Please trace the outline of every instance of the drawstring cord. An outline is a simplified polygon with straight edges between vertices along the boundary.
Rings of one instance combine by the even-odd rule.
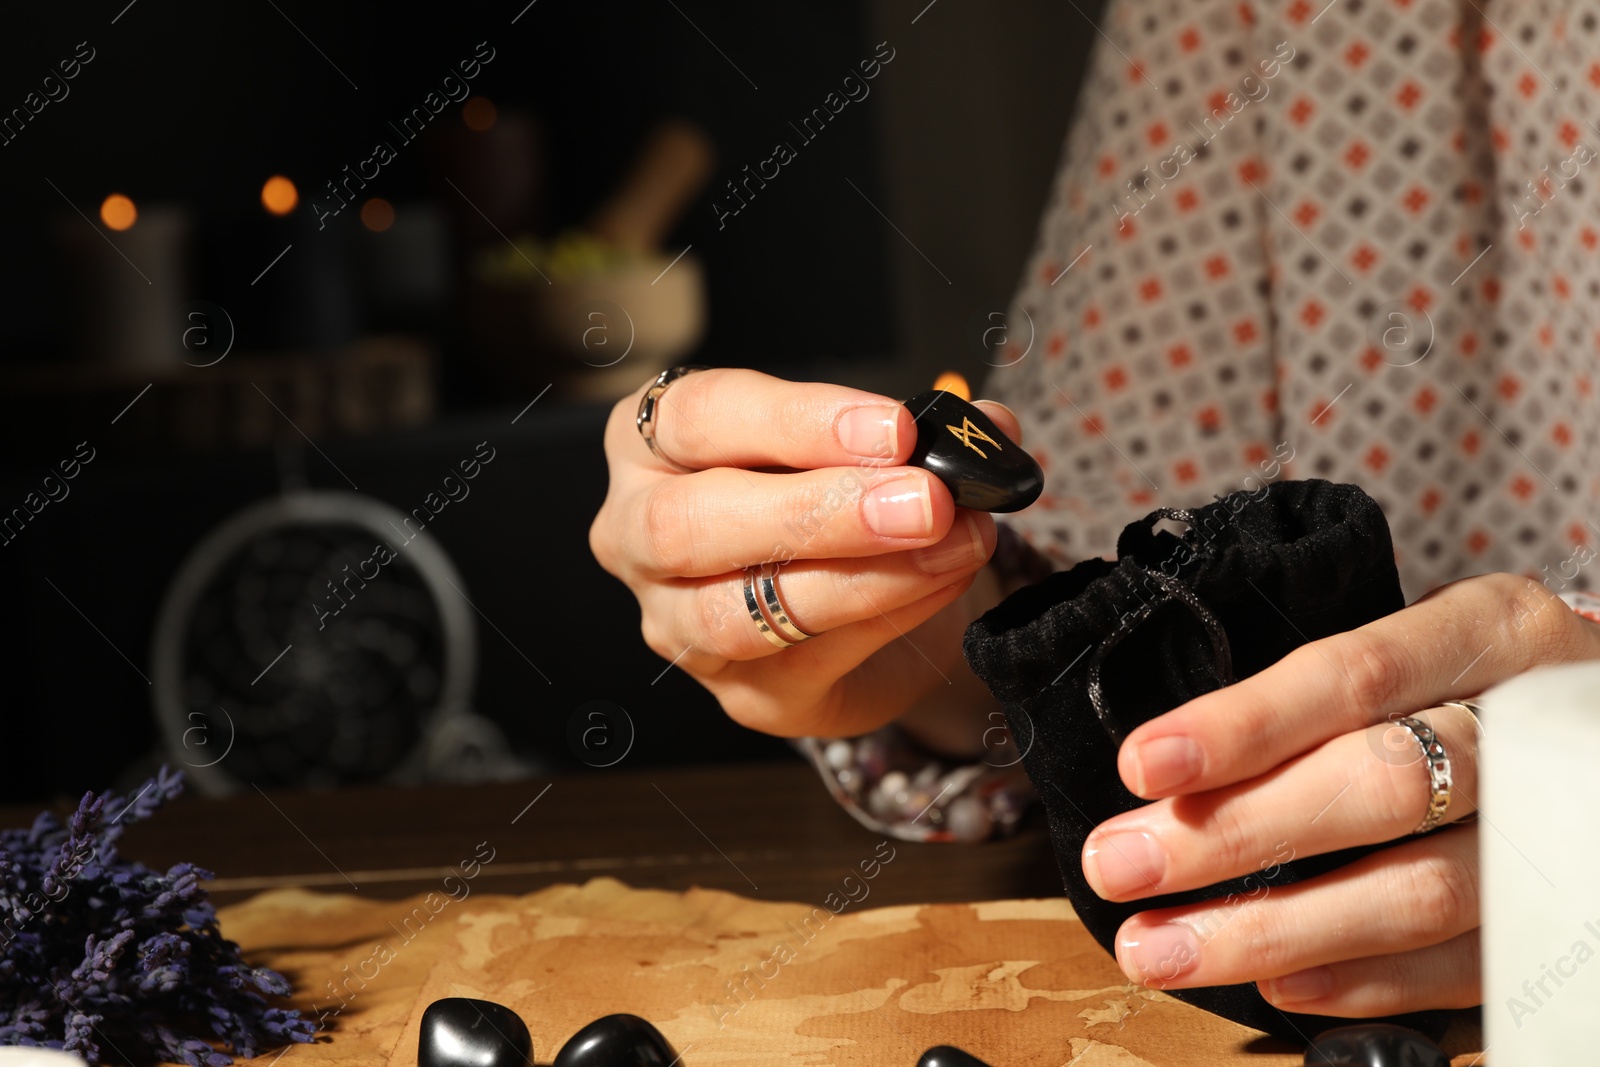
[[[1091,705],[1113,743],[1119,748],[1124,738],[1106,706],[1101,679],[1101,669],[1109,653],[1159,607],[1173,600],[1181,602],[1191,611],[1204,627],[1210,639],[1218,671],[1224,686],[1234,682],[1230,647],[1226,633],[1217,618],[1188,586],[1158,569],[1140,568],[1161,587],[1162,595],[1144,603],[1137,612],[1124,616],[1118,627],[1101,642],[1088,663],[1087,691]],[[1160,508],[1156,512],[1161,518],[1181,522],[1191,527],[1197,524],[1192,513],[1184,509]]]

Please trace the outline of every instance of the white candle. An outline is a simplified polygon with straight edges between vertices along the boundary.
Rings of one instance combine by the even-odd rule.
[[[113,230],[100,220],[90,223],[75,214],[62,219],[57,229],[79,306],[76,321],[78,355],[90,360],[153,369],[177,368],[187,354],[182,344],[187,283],[187,247],[189,223],[187,212],[173,204],[139,208],[136,220],[125,230]]]
[[[1484,696],[1485,737],[1481,746],[1482,818],[1479,832],[1483,913],[1485,1041],[1496,1067],[1538,1067],[1594,1061],[1600,1011],[1600,820],[1600,668],[1599,662],[1538,669],[1501,684]]]
[[[74,1054],[44,1047],[32,1046],[0,1046],[0,1067],[87,1067],[86,1062]]]

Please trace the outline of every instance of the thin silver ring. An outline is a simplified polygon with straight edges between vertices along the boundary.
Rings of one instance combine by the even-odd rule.
[[[778,567],[762,568],[759,576],[762,598],[766,606],[769,619],[774,626],[790,644],[795,644],[815,636],[799,628],[786,607],[782,602],[777,587],[777,579]]]
[[[1418,718],[1406,717],[1395,720],[1395,724],[1407,728],[1418,743],[1429,775],[1430,794],[1427,812],[1412,834],[1421,834],[1432,830],[1442,823],[1451,798],[1453,779],[1451,763],[1444,747],[1430,726]]]
[[[1484,711],[1483,707],[1475,701],[1463,699],[1459,700],[1450,700],[1442,702],[1440,706],[1456,707],[1467,712],[1472,719],[1479,737],[1484,736],[1484,730],[1482,722]]]
[[[764,614],[755,590],[755,580],[757,568],[746,568],[743,577],[743,595],[748,614],[761,634],[771,643],[781,649],[788,648],[793,642],[787,640],[776,632]]]
[[[680,378],[694,372],[709,369],[707,365],[680,365],[663,370],[654,380],[641,399],[636,418],[636,427],[653,455],[658,459],[682,472],[689,472],[693,469],[676,462],[662,453],[655,439],[655,421],[661,398],[670,384]]]
[[[1462,699],[1442,702],[1441,707],[1454,707],[1467,712],[1472,721],[1476,731],[1476,736],[1481,740],[1485,735],[1482,719],[1484,712],[1482,705],[1473,700]],[[1472,811],[1453,821],[1457,825],[1468,825],[1476,822],[1480,812],[1475,806]]]

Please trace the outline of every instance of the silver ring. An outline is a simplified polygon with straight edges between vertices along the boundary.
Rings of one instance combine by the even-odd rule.
[[[777,593],[775,572],[769,575],[765,566],[747,567],[743,577],[743,593],[747,612],[761,634],[776,647],[783,649],[814,636],[799,629],[790,618]],[[763,599],[769,604],[776,605],[770,618],[763,610]],[[762,582],[762,593],[759,599],[756,590],[756,580],[759,575]]]
[[[816,636],[798,627],[780,598],[777,587],[777,578],[778,568],[774,566],[770,568],[763,568],[759,576],[762,597],[772,624],[792,645]]]
[[[1453,782],[1451,763],[1442,743],[1428,724],[1416,718],[1406,717],[1395,720],[1395,724],[1407,728],[1419,745],[1429,775],[1430,793],[1427,813],[1412,834],[1425,833],[1437,827],[1442,822],[1450,801]]]
[[[1484,711],[1483,707],[1475,701],[1463,699],[1443,701],[1440,706],[1456,707],[1467,712],[1472,719],[1479,738],[1485,734],[1482,722]]]
[[[683,472],[688,472],[692,469],[675,462],[661,452],[655,440],[655,420],[661,397],[672,382],[688,374],[710,368],[705,365],[680,365],[663,370],[654,380],[641,399],[636,418],[636,426],[652,454],[661,461]]]

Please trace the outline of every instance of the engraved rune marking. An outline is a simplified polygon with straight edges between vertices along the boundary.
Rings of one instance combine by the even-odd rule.
[[[959,429],[952,425],[947,424],[947,429],[982,458],[987,458],[987,454],[972,442],[974,437],[982,440],[999,449],[1001,445],[972,423],[969,417],[964,417],[962,427]]]

